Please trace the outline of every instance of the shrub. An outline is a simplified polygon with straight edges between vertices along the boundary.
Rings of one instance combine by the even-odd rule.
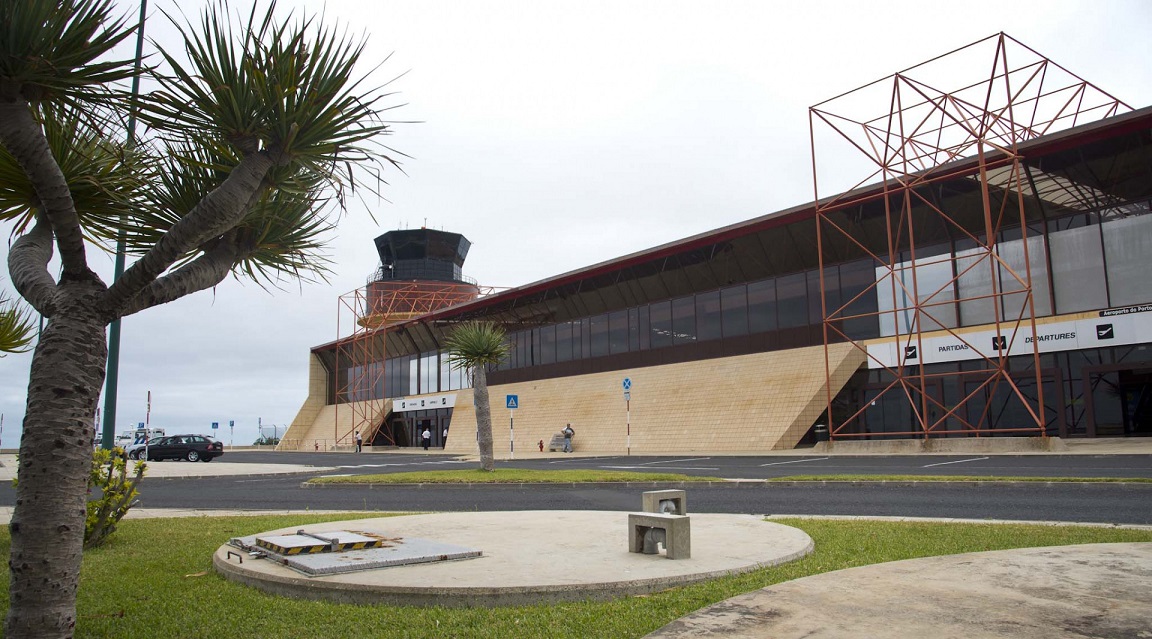
[[[127,460],[123,450],[118,447],[112,450],[99,449],[94,452],[88,484],[88,492],[91,497],[95,488],[99,490],[99,497],[94,498],[90,497],[87,503],[87,515],[85,525],[84,549],[93,548],[102,544],[116,529],[116,525],[137,502],[137,486],[147,467],[144,462],[137,462],[134,476],[128,477]]]

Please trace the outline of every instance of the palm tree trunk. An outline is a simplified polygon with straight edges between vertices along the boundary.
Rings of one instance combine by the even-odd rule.
[[[103,288],[98,282],[72,283],[63,288],[82,287],[81,300],[74,298],[49,322],[36,347],[32,363],[23,433],[20,449],[16,503],[11,523],[10,600],[4,635],[13,638],[46,637],[61,638],[72,637],[76,620],[76,593],[78,588],[86,514],[86,492],[93,451],[94,417],[107,360],[104,324],[91,310],[81,310],[85,302],[90,303]]]
[[[474,368],[474,394],[477,424],[478,442],[481,465],[481,469],[490,472],[494,470],[493,440],[489,396],[486,375],[486,368],[483,363]]]

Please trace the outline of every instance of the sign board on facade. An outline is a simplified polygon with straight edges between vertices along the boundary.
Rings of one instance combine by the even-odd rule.
[[[869,356],[868,367],[874,369],[897,365],[897,353],[902,351],[904,365],[929,364],[997,357],[1001,354],[1011,356],[1032,354],[1034,344],[1040,353],[1055,352],[1152,342],[1152,322],[1138,315],[1125,314],[1043,324],[1037,324],[1034,335],[1030,326],[1022,325],[1015,333],[1004,326],[998,335],[995,330],[972,331],[955,334],[940,334],[922,339],[919,343],[905,335],[898,344],[895,340],[870,344],[867,348]]]
[[[456,400],[456,393],[435,395],[411,398],[395,398],[393,401],[393,412],[407,412],[423,410],[430,410],[442,408],[454,408]]]

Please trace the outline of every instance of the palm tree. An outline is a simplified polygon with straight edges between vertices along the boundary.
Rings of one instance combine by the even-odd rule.
[[[469,322],[456,327],[448,337],[445,343],[449,353],[449,361],[453,368],[471,370],[473,378],[473,390],[477,424],[478,442],[480,452],[481,468],[486,471],[494,471],[493,439],[489,396],[486,375],[488,366],[499,364],[507,355],[510,348],[505,339],[505,330],[490,322]]]
[[[225,0],[214,0],[195,26],[176,25],[182,38],[175,50],[161,50],[147,72],[159,88],[139,100],[139,117],[148,130],[135,147],[125,146],[128,97],[123,84],[134,75],[133,60],[110,59],[114,50],[137,26],[113,15],[116,0],[5,0],[0,3],[0,179],[0,222],[10,223],[16,239],[9,252],[9,275],[16,292],[47,321],[33,356],[20,452],[16,504],[11,522],[10,602],[5,625],[6,637],[63,637],[73,635],[96,407],[107,361],[105,327],[116,319],[214,287],[230,274],[272,284],[326,274],[326,263],[318,254],[333,218],[350,193],[371,191],[396,153],[377,140],[391,129],[382,118],[387,93],[365,86],[356,71],[365,46],[306,17],[277,18],[274,2],[242,19],[230,16]],[[109,286],[89,266],[85,248],[122,234],[134,263]]]

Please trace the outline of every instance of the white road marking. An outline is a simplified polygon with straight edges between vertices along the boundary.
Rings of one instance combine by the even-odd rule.
[[[762,467],[776,465],[788,464],[797,463],[803,463],[816,461],[820,461],[830,459],[828,456],[824,458],[804,459],[799,460],[795,460],[780,462],[775,462],[763,464],[759,465]]]
[[[980,458],[976,458],[944,462],[922,466],[922,468],[925,468],[937,466],[975,461],[986,460],[990,458],[986,457],[982,457]]]
[[[615,459],[612,457],[607,458],[587,457],[577,457],[575,458],[549,461],[550,464],[569,463],[581,461],[594,461],[610,459]]]
[[[706,460],[711,459],[709,456],[704,458],[699,458],[679,459],[659,461],[648,462],[641,465],[647,465],[669,463],[680,463],[684,462]]]

